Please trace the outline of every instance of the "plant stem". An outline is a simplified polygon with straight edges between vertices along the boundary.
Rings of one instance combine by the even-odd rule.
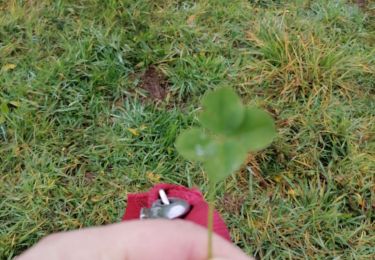
[[[215,189],[215,183],[213,182],[209,182],[208,199],[208,206],[209,204],[208,213],[208,223],[207,221],[208,227],[208,251],[207,249],[208,255],[208,260],[212,258],[213,256],[212,244],[213,232],[213,223],[215,200],[214,202],[216,190]]]

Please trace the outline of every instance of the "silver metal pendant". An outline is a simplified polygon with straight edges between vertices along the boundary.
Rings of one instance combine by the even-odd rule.
[[[190,205],[184,200],[177,198],[168,198],[164,190],[159,191],[160,198],[154,202],[150,208],[142,208],[140,214],[140,219],[155,219],[159,218],[168,219],[175,219],[184,216],[190,209]]]

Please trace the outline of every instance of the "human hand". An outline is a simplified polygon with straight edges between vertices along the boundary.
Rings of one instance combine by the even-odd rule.
[[[63,232],[50,235],[43,239],[34,246],[15,259],[20,260],[73,260],[77,259],[82,260],[129,260],[152,259],[174,260],[178,259],[183,260],[207,260],[207,230],[204,228],[191,222],[180,220],[149,220],[135,221],[137,220],[115,224],[67,232]],[[213,249],[214,259],[248,260],[253,258],[248,257],[238,248],[221,237],[214,235],[213,242]]]

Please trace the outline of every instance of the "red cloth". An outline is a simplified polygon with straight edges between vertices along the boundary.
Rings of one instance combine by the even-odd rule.
[[[127,208],[123,217],[123,221],[135,219],[139,219],[140,215],[140,211],[142,207],[151,207],[152,203],[159,198],[159,190],[163,189],[169,197],[173,197],[186,200],[192,207],[188,214],[183,218],[186,220],[191,221],[197,224],[207,227],[208,204],[204,199],[202,194],[199,190],[194,188],[190,189],[183,186],[168,184],[157,184],[147,192],[131,194],[128,193]],[[214,232],[226,239],[230,241],[230,234],[221,216],[215,211],[214,214]]]

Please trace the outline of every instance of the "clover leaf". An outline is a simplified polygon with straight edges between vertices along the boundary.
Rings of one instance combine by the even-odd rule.
[[[244,115],[244,108],[239,97],[231,88],[224,87],[213,91],[208,92],[204,97],[202,101],[203,111],[199,116],[199,120],[202,126],[210,130],[215,133],[220,134],[227,134],[232,132],[236,130],[240,125],[243,119]]]
[[[276,134],[274,120],[269,114],[261,109],[243,106],[240,97],[231,88],[225,87],[208,92],[203,98],[202,103],[203,110],[199,116],[199,121],[203,127],[199,128],[192,128],[182,132],[176,141],[176,147],[179,153],[188,160],[201,162],[204,170],[208,176],[209,184],[208,239],[208,259],[212,258],[212,241],[214,206],[214,197],[216,184],[235,172],[239,169],[246,158],[248,152],[253,152],[265,148],[270,145]]]

